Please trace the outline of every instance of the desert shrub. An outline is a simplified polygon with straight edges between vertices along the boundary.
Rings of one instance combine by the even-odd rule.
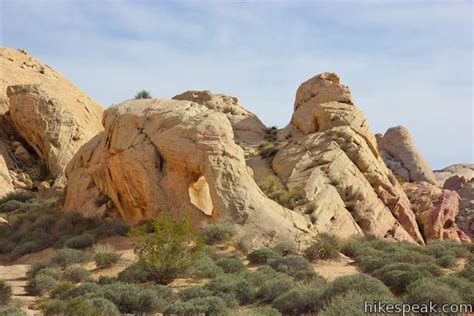
[[[265,302],[271,303],[279,296],[287,292],[291,289],[295,287],[295,282],[289,277],[282,277],[271,280],[269,280],[262,284],[257,295]]]
[[[465,265],[464,269],[463,269],[456,274],[457,276],[465,278],[472,282],[474,282],[474,264],[470,263],[469,263]]]
[[[90,277],[91,273],[87,270],[83,268],[79,267],[69,267],[63,272],[62,277],[62,279],[68,281],[75,283],[78,283],[86,280]]]
[[[253,272],[249,272],[245,275],[243,274],[244,277],[251,282],[252,286],[259,287],[264,283],[270,280],[273,280],[277,278],[286,277],[287,275],[283,273],[277,271],[273,269],[268,266],[262,266],[257,270]]]
[[[204,297],[200,297],[191,299],[187,301],[179,301],[172,304],[167,308],[166,312],[167,314],[188,315],[230,315],[230,311],[222,298],[214,296],[208,296]]]
[[[45,300],[40,302],[39,307],[42,312],[45,316],[64,315],[67,311],[68,306],[67,302],[62,300],[56,299],[52,299],[48,300]]]
[[[240,315],[245,316],[281,316],[282,314],[277,310],[269,306],[259,306],[248,310],[248,313],[247,311],[243,311]]]
[[[457,290],[464,302],[474,302],[474,282],[472,282],[464,278],[458,277],[454,275],[449,275],[439,278],[438,280],[444,283],[449,285],[452,288]]]
[[[146,90],[141,90],[137,92],[134,98],[137,99],[152,99],[151,93]]]
[[[273,249],[281,255],[284,256],[293,255],[297,254],[297,247],[296,243],[292,240],[286,239],[284,239],[277,243]]]
[[[216,262],[217,265],[222,268],[225,273],[236,273],[241,272],[247,269],[246,267],[240,260],[231,258],[225,258]]]
[[[454,303],[461,303],[462,299],[457,291],[449,286],[449,285],[438,280],[431,278],[424,278],[416,281],[409,285],[406,290],[405,302],[411,304],[419,304],[423,303],[427,304],[431,302],[441,305],[441,304]]]
[[[42,259],[34,261],[29,265],[26,275],[28,279],[31,279],[41,270],[48,267],[54,267],[49,258],[44,258],[46,259]]]
[[[205,288],[213,292],[216,296],[220,296],[228,294],[230,297],[234,297],[240,304],[248,304],[252,302],[256,299],[257,294],[257,290],[252,284],[252,283],[241,275],[235,274],[227,275],[229,274],[224,274],[218,276],[205,285]]]
[[[312,261],[319,259],[338,259],[340,256],[339,250],[340,248],[340,241],[337,236],[325,233],[321,233],[311,245],[305,250],[304,255],[307,259]]]
[[[97,238],[101,238],[106,237],[119,235],[117,236],[126,236],[128,232],[128,226],[122,221],[113,219],[111,220],[107,220],[103,221],[100,223],[94,228],[88,231]]]
[[[402,293],[406,288],[409,284],[419,279],[433,276],[434,275],[427,270],[423,266],[406,263],[395,263],[387,265],[380,269],[375,271],[374,275],[381,279],[382,281],[396,293]]]
[[[453,255],[445,255],[443,256],[438,258],[436,261],[439,266],[446,268],[451,268],[455,267],[457,263],[456,261],[456,257]]]
[[[63,280],[56,284],[56,285],[52,290],[50,293],[50,298],[56,298],[54,299],[60,298],[61,295],[66,292],[75,287],[75,284],[69,281],[65,281]]]
[[[168,284],[181,274],[182,274],[191,266],[195,259],[199,258],[202,245],[193,230],[190,222],[188,218],[176,221],[171,219],[169,213],[161,212],[157,219],[156,219],[148,225],[144,225],[137,227],[132,230],[132,236],[136,236],[136,244],[135,251],[138,255],[140,262],[150,273],[151,280],[159,284]],[[153,231],[148,234],[148,230]]]
[[[89,218],[85,218],[81,215],[76,213],[67,213],[59,211],[57,200],[44,200],[42,201],[36,201],[26,210],[20,209],[16,211],[8,218],[10,225],[3,226],[0,232],[0,252],[5,253],[9,253],[14,257],[18,257],[27,253],[36,252],[52,246],[59,248],[63,247],[66,241],[76,236],[87,234],[92,235],[95,239],[113,234],[119,234],[113,230],[118,230],[116,221],[100,220]],[[122,234],[125,227],[122,223]]]
[[[148,267],[143,261],[139,261],[129,266],[118,274],[118,280],[128,283],[142,283],[147,282],[153,279],[154,277],[151,270]]]
[[[73,300],[67,302],[66,312],[68,315],[83,316],[88,316],[92,315],[97,316],[117,316],[122,315],[118,309],[115,304],[108,300],[101,297],[94,297],[90,298]]]
[[[269,260],[276,259],[280,257],[279,253],[271,249],[267,248],[261,248],[255,250],[250,253],[249,253],[247,257],[250,263],[255,264],[266,264]]]
[[[55,250],[51,256],[51,262],[62,267],[66,267],[73,264],[79,263],[83,263],[88,262],[91,258],[89,254],[81,250],[72,249],[68,248]]]
[[[64,247],[68,248],[79,249],[84,249],[84,248],[92,246],[95,242],[95,237],[90,234],[86,233],[81,235],[75,236],[67,239],[64,243]]]
[[[22,307],[18,304],[10,304],[12,303],[5,305],[1,306],[0,304],[0,315],[11,316],[29,316],[20,308]]]
[[[58,285],[61,275],[61,271],[55,268],[44,268],[36,273],[33,278],[28,280],[26,288],[29,294],[40,294],[51,290]]]
[[[336,278],[327,288],[325,288],[320,297],[322,301],[326,304],[328,303],[337,296],[345,294],[351,291],[366,295],[371,295],[375,297],[392,297],[392,294],[388,288],[379,280],[368,275],[364,274],[353,275],[340,277]]]
[[[411,250],[400,249],[395,252],[394,253],[392,258],[393,262],[401,263],[420,264],[436,264],[436,259],[431,256],[424,254]]]
[[[322,287],[326,285],[327,281],[320,275],[317,272],[309,270],[298,271],[294,276],[294,280],[302,284],[306,285],[310,285],[318,287]]]
[[[164,312],[169,304],[166,299],[159,295],[159,291],[155,291],[151,288],[145,288],[132,284],[118,282],[100,287],[98,292],[98,296],[105,298],[114,303],[120,311],[122,313],[149,313]]]
[[[236,233],[236,230],[233,224],[229,222],[222,222],[224,223],[212,224],[207,224],[202,226],[200,233],[200,235],[204,240],[206,244],[213,244],[226,241],[233,237]]]
[[[467,257],[470,251],[463,245],[451,240],[435,240],[429,241],[425,248],[425,252],[434,256],[437,258],[440,258],[447,255],[450,255],[458,258],[463,257]]]
[[[270,261],[269,264],[270,267],[277,271],[285,273],[291,276],[295,276],[298,273],[302,271],[313,271],[313,268],[310,262],[306,258],[299,256],[287,256],[276,259]]]
[[[92,282],[84,282],[76,286],[66,290],[63,292],[55,292],[57,293],[54,297],[61,299],[68,299],[78,297],[84,297],[88,295],[90,296],[95,293],[98,293],[101,287],[96,283]]]
[[[188,275],[192,277],[199,278],[213,278],[225,271],[213,261],[210,257],[206,256],[202,256],[194,262],[188,271]]]
[[[193,286],[182,290],[179,294],[179,298],[184,301],[185,301],[196,298],[202,297],[213,296],[213,292],[207,289],[202,286]]]
[[[119,281],[120,280],[116,277],[104,276],[100,276],[98,280],[97,281],[98,284],[102,285],[111,284]]]
[[[324,309],[318,313],[318,316],[337,316],[344,315],[359,316],[363,316],[368,315],[364,308],[366,302],[371,303],[374,301],[378,301],[386,303],[398,303],[398,301],[392,296],[387,297],[370,295],[351,290],[340,295],[336,296],[327,304],[326,304]]]
[[[370,237],[364,236],[360,236],[356,235],[347,238],[340,241],[340,252],[347,256],[352,258],[356,256],[357,251],[363,247]]]
[[[269,159],[270,160],[275,156],[278,151],[278,150],[273,142],[267,140],[263,140],[259,145],[260,156],[265,159]]]
[[[283,184],[278,177],[274,176],[269,176],[258,184],[261,189],[265,194],[268,197],[283,206],[287,208],[292,209],[299,205],[303,200],[304,197],[302,193],[293,191],[289,191]]]
[[[5,305],[9,302],[12,295],[12,291],[11,287],[5,282],[6,281],[0,280],[0,305]]]
[[[284,315],[299,315],[313,313],[313,314],[319,311],[323,306],[321,300],[320,301],[321,289],[316,288],[307,286],[294,288],[276,298],[273,303],[272,306]]]
[[[98,244],[93,247],[94,256],[94,260],[96,264],[97,268],[101,269],[108,268],[112,266],[116,263],[117,263],[120,258],[120,254],[116,252],[116,251],[111,245],[107,244]]]
[[[10,201],[27,202],[34,197],[34,194],[32,192],[28,191],[15,191],[9,193],[1,199],[0,200],[0,204],[3,204]]]

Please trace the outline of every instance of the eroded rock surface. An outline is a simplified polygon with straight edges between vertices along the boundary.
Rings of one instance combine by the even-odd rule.
[[[58,73],[48,66],[32,58],[29,54],[22,50],[15,50],[8,48],[0,48],[0,65],[1,69],[0,84],[0,114],[4,114],[9,117],[8,121],[15,127],[17,133],[32,147],[39,157],[48,167],[52,175],[57,178],[62,178],[65,167],[76,151],[102,129],[101,120],[103,109]],[[22,151],[22,157],[28,160],[27,153]]]
[[[404,188],[408,195],[413,206],[414,211],[422,229],[423,234],[426,240],[455,240],[461,242],[470,242],[470,238],[457,226],[456,219],[459,209],[460,196],[454,191],[438,188],[440,187],[424,182],[418,182],[416,183],[404,183]]]
[[[378,134],[377,139],[378,148],[388,168],[392,170],[394,174],[402,179],[403,181],[410,182],[424,181],[432,184],[436,184],[436,178],[432,170],[429,165],[417,149],[411,136],[406,128],[398,125],[387,130],[384,135]]]
[[[110,108],[105,112],[103,122],[105,130],[82,147],[69,164],[66,172],[68,183],[65,204],[66,209],[97,216],[101,195],[108,195],[124,218],[133,223],[155,217],[159,212],[168,211],[178,216],[187,214],[197,226],[202,222],[230,219],[240,227],[239,236],[252,247],[273,244],[284,239],[296,240],[300,245],[305,243],[317,232],[305,216],[284,208],[266,197],[257,186],[246,164],[242,148],[235,143],[231,121],[222,112],[194,102],[193,101],[159,100],[130,100]]]
[[[444,168],[440,170],[435,170],[434,172],[439,186],[443,186],[446,180],[455,175],[462,176],[465,178],[469,181],[470,179],[474,178],[474,164],[455,164]]]
[[[423,242],[416,220],[409,201],[401,186],[385,165],[377,150],[376,140],[367,123],[362,112],[354,105],[349,89],[340,83],[339,77],[332,73],[325,73],[314,77],[302,84],[297,91],[294,112],[290,125],[281,131],[283,142],[272,163],[273,169],[290,190],[304,192],[306,203],[298,208],[303,213],[310,214],[314,224],[319,230],[332,232],[344,236],[363,233],[375,235],[379,238]]]

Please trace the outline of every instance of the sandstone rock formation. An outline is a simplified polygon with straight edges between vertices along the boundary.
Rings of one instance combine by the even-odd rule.
[[[404,187],[411,202],[418,221],[422,230],[424,236],[426,240],[443,240],[447,239],[462,242],[470,242],[470,238],[456,225],[455,221],[458,214],[460,197],[456,192],[440,188],[426,182],[419,182],[415,183],[404,183]]]
[[[188,101],[159,100],[131,100],[109,108],[104,115],[103,122],[105,130],[82,147],[69,164],[66,172],[68,183],[66,193],[65,206],[66,210],[80,211],[90,215],[98,215],[104,194],[110,198],[124,218],[133,223],[156,216],[157,212],[168,211],[178,216],[188,214],[196,225],[202,222],[230,219],[240,227],[239,234],[243,241],[251,247],[273,244],[284,239],[296,240],[301,243],[306,242],[317,232],[306,217],[282,207],[269,199],[259,190],[246,164],[242,148],[235,143],[231,120],[219,110]]]
[[[437,182],[439,186],[443,186],[446,180],[451,177],[455,175],[461,176],[465,177],[468,181],[473,178],[474,178],[474,164],[454,164],[443,169],[434,171],[437,181]]]
[[[103,109],[59,74],[48,66],[37,61],[24,51],[7,48],[0,48],[0,66],[2,70],[0,78],[0,114],[6,114],[19,135],[26,140],[48,167],[53,176],[61,178],[67,164],[79,147],[89,140],[102,129],[101,120]],[[24,150],[23,157],[27,158]]]
[[[375,136],[370,130],[362,112],[354,105],[349,89],[340,83],[339,77],[332,73],[325,73],[314,77],[302,84],[297,91],[294,112],[290,125],[280,132],[280,139],[284,139],[272,163],[273,169],[290,190],[304,192],[306,203],[296,209],[311,215],[314,225],[321,231],[327,231],[346,236],[363,232],[382,238],[423,242],[416,220],[409,201],[401,186],[393,175],[386,167],[378,152]]]
[[[379,134],[377,135],[377,140],[378,148],[388,168],[392,170],[395,175],[408,182],[424,181],[432,184],[436,184],[436,177],[426,161],[416,148],[413,140],[407,129],[401,126],[389,128],[383,136]]]
[[[459,214],[456,220],[457,226],[461,229],[472,238],[474,238],[474,178],[470,178],[472,179],[468,182],[461,188],[457,192],[461,198],[459,209]]]
[[[10,158],[7,145],[0,139],[0,199],[10,192],[14,191],[13,180],[9,172],[9,166],[11,169],[12,165],[11,158]]]

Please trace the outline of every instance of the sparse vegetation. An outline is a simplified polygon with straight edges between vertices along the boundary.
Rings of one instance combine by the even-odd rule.
[[[200,232],[200,236],[202,237],[206,244],[211,245],[217,243],[226,241],[233,237],[236,233],[236,230],[233,224],[229,222],[222,222],[224,223],[213,224],[209,224],[203,225]]]
[[[151,99],[152,97],[150,93],[146,90],[142,90],[138,92],[137,92],[134,98],[137,99]]]
[[[185,218],[181,220],[173,220],[168,213],[161,212],[159,216],[152,222],[148,225],[144,225],[134,228],[130,234],[136,238],[136,244],[135,251],[139,257],[139,262],[149,273],[151,280],[159,284],[168,284],[178,276],[186,271],[192,264],[195,259],[199,258],[202,244],[193,230],[189,219]]]
[[[258,184],[261,189],[265,194],[268,197],[283,206],[287,208],[292,209],[299,205],[305,199],[302,193],[289,190],[281,183],[280,179],[276,176],[269,176],[263,181]]]
[[[8,304],[11,298],[12,294],[12,290],[11,288],[5,281],[1,280],[0,281],[0,306]]]
[[[97,268],[102,269],[108,268],[112,266],[117,263],[120,258],[120,255],[111,245],[107,244],[98,244],[93,247],[94,256],[94,260],[96,264]]]

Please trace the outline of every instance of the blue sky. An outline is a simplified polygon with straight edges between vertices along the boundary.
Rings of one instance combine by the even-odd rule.
[[[205,89],[238,97],[242,105],[255,113],[268,125],[286,126],[291,116],[295,92],[300,83],[321,72],[335,71],[350,88],[357,104],[365,113],[374,132],[383,132],[391,126],[404,125],[410,130],[417,146],[435,169],[457,162],[473,162],[473,152],[472,15],[472,1],[392,1],[388,0],[332,1],[206,1],[84,1],[0,0],[2,5],[1,30],[3,46],[26,49],[38,59],[54,67],[85,92],[105,106],[133,97],[137,90],[147,89],[156,97],[170,97],[189,89]]]

